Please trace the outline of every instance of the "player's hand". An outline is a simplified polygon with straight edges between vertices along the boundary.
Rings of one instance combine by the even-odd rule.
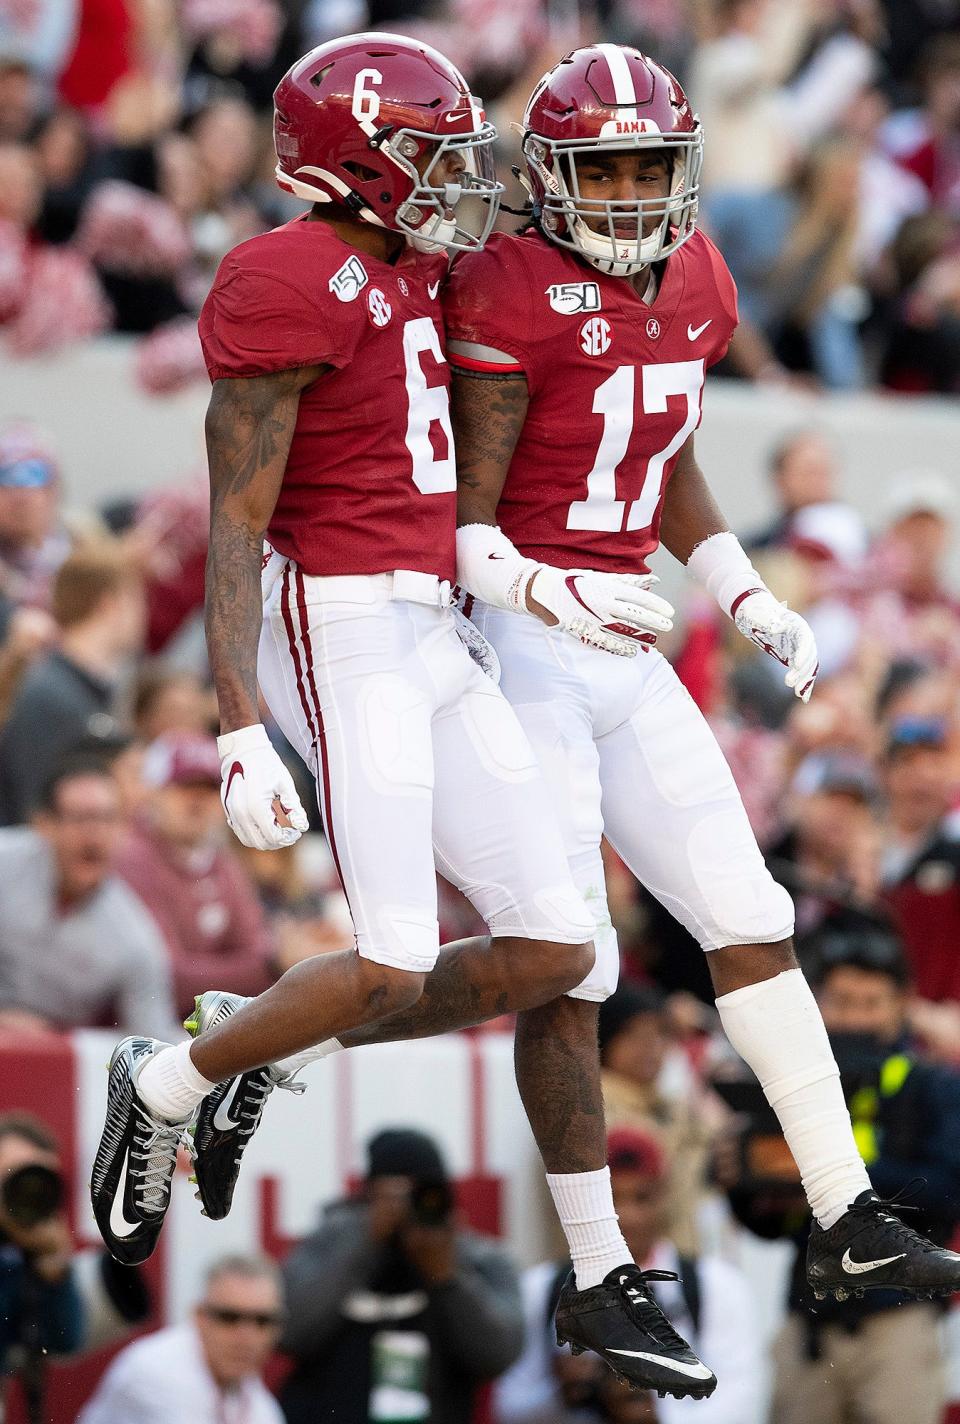
[[[653,645],[659,633],[671,631],[674,611],[671,605],[649,590],[658,581],[654,575],[610,574],[542,566],[533,576],[528,589],[528,606],[542,618],[542,609],[551,617],[543,620],[560,627],[584,643],[619,656],[634,657],[640,644]]]
[[[308,818],[297,795],[292,776],[270,743],[263,725],[258,723],[218,737],[218,748],[221,759],[221,798],[229,825],[243,845],[258,849],[275,849],[292,845],[309,826]]]
[[[780,661],[787,669],[785,683],[803,703],[809,701],[819,669],[818,655],[814,635],[806,621],[778,600],[767,590],[759,590],[745,597],[735,612],[735,623],[740,632],[764,651]]]

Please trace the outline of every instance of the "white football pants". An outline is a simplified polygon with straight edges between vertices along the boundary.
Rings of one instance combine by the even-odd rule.
[[[591,940],[594,921],[574,885],[549,795],[529,743],[504,695],[473,661],[458,636],[447,592],[426,574],[397,574],[320,578],[305,576],[293,562],[273,551],[263,572],[264,616],[257,669],[262,692],[277,723],[316,778],[324,824],[351,909],[360,955],[386,965],[425,973],[434,966],[439,948],[435,868],[468,897],[495,937],[511,936],[574,944]]]
[[[759,850],[731,772],[709,726],[669,664],[656,650],[640,651],[632,660],[583,646],[568,633],[548,628],[537,619],[475,603],[471,617],[499,654],[502,670],[501,684],[533,746],[554,799],[574,879],[595,917],[596,964],[574,996],[602,1002],[615,990],[619,971],[618,947],[607,907],[600,844],[603,833],[638,879],[707,950],[735,944],[777,942],[793,934],[793,907],[788,893],[771,878]]]

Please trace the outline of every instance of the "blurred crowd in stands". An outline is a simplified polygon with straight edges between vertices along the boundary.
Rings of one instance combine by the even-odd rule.
[[[685,84],[707,132],[701,221],[721,245],[739,285],[744,326],[728,360],[729,375],[842,389],[879,385],[903,392],[954,391],[960,383],[960,0],[489,0],[7,0],[0,8],[0,325],[9,351],[36,354],[108,330],[137,334],[137,372],[147,389],[163,393],[204,375],[193,321],[221,258],[235,243],[300,211],[272,183],[271,92],[296,55],[329,37],[368,27],[418,34],[460,63],[500,130],[499,166],[516,205],[525,198],[509,171],[518,158],[516,126],[535,79],[565,51],[596,37],[634,43],[669,65]]]

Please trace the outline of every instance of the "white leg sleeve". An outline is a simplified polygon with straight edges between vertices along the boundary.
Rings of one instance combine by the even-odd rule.
[[[756,1075],[770,1105],[774,1109],[798,1167],[814,1217],[828,1230],[860,1193],[870,1188],[869,1178],[855,1143],[850,1118],[842,1092],[838,1070],[817,1003],[799,968],[721,996],[715,1002],[730,1043]]]

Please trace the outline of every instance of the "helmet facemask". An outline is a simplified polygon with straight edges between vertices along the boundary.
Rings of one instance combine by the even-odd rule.
[[[477,132],[439,136],[430,132],[404,129],[386,139],[381,149],[408,175],[414,187],[395,214],[396,227],[416,250],[426,253],[472,251],[482,249],[494,226],[504,188],[496,178],[492,152],[497,130],[487,121],[480,121]],[[464,165],[451,181],[440,181],[447,155],[458,154]],[[431,155],[421,174],[415,160],[427,151]]]
[[[698,126],[692,133],[639,135],[603,142],[593,138],[553,140],[528,132],[523,141],[524,159],[544,192],[538,216],[548,239],[577,252],[600,271],[610,275],[631,276],[676,251],[694,232],[699,203],[699,186],[702,163],[702,132]],[[668,195],[627,201],[586,199],[581,194],[576,161],[579,156],[637,151],[663,153],[670,167],[670,187]],[[636,237],[626,237],[615,229],[625,219],[636,220]],[[596,220],[598,216],[604,219],[599,232],[586,219]],[[653,231],[644,234],[644,224],[655,220]]]

